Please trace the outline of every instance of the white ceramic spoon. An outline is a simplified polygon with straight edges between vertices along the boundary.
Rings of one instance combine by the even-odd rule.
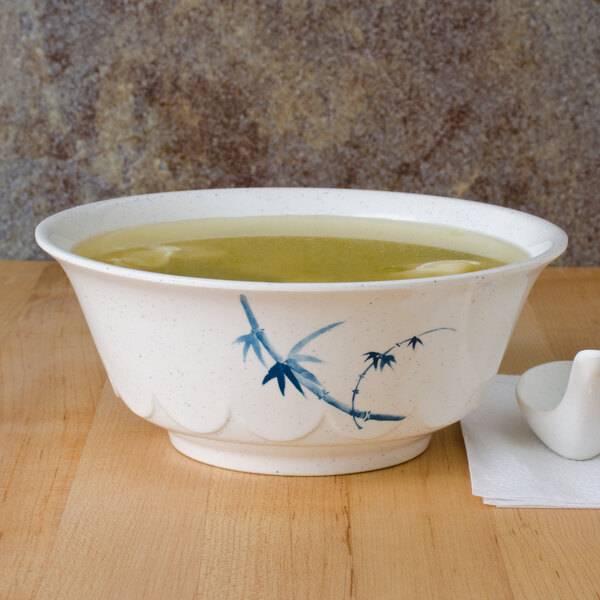
[[[583,350],[576,355],[574,361],[560,361],[543,364],[526,371],[519,379],[516,390],[518,403],[522,412],[530,427],[543,442],[556,453],[570,459],[583,460],[592,458],[600,454],[600,350]]]

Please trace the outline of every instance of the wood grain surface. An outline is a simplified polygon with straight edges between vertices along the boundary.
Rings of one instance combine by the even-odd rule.
[[[188,459],[172,448],[165,432],[135,416],[113,395],[69,283],[55,262],[6,262],[0,263],[0,598],[10,600],[45,599],[378,599],[399,598],[581,599],[600,598],[600,510],[534,509],[500,509],[487,506],[471,494],[468,464],[458,423],[434,434],[430,448],[420,457],[399,466],[363,474],[313,478],[251,475],[214,468]],[[517,373],[547,360],[571,359],[580,348],[600,348],[600,269],[550,269],[537,281],[513,335],[500,372]]]

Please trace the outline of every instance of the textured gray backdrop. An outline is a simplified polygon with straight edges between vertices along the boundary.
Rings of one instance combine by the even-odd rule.
[[[600,5],[598,0],[489,0],[331,1],[285,0],[269,2],[173,0],[4,0],[0,5],[0,258],[41,258],[33,240],[34,225],[46,215],[69,206],[122,195],[180,189],[245,186],[313,186],[388,189],[462,197],[514,207],[546,217],[566,229],[572,240],[562,265],[600,265],[598,178],[600,162]]]

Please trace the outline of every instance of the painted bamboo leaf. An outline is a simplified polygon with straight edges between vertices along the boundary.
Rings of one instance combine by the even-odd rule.
[[[416,348],[417,344],[423,345],[423,344],[422,340],[418,337],[414,336],[408,340],[408,346],[413,348],[413,352]]]
[[[288,355],[289,357],[294,358],[298,361],[298,352],[305,346],[310,342],[319,336],[336,327],[342,324],[344,322],[339,322],[333,323],[323,327],[317,330],[300,340],[298,343],[293,346]]]
[[[304,392],[299,382],[290,366],[286,363],[276,362],[269,370],[261,383],[264,385],[272,379],[277,379],[280,391],[282,395],[285,395],[286,378],[290,381],[299,392],[304,396]]]
[[[385,353],[387,354],[382,354],[380,360],[380,369],[382,371],[386,365],[393,369],[393,367],[392,363],[395,363],[396,361],[395,357],[391,354]]]
[[[266,366],[265,360],[262,355],[261,345],[258,339],[255,334],[251,332],[249,334],[238,337],[233,343],[243,343],[243,358],[244,362],[246,361],[248,352],[251,347],[255,354],[262,364]]]

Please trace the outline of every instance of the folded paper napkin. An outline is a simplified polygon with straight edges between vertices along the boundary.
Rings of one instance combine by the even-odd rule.
[[[586,461],[569,460],[554,453],[532,432],[521,413],[516,400],[515,390],[518,376],[498,375],[492,383],[480,407],[465,417],[461,422],[468,458],[473,494],[482,497],[484,503],[504,507],[600,508],[600,456]]]

